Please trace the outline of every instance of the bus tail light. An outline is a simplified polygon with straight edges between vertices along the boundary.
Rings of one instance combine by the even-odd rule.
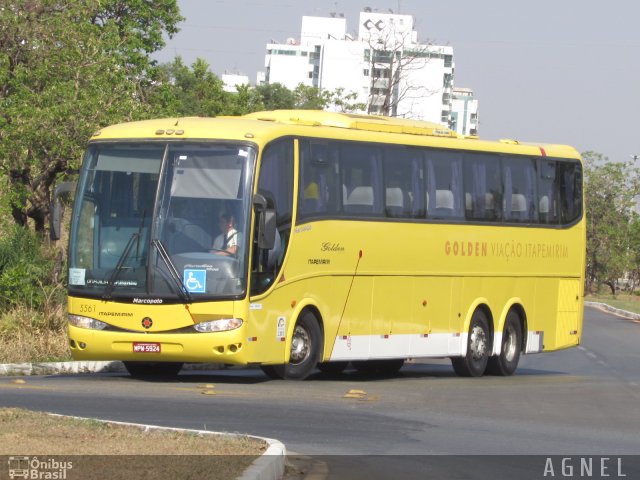
[[[243,323],[242,319],[233,318],[229,318],[197,323],[192,327],[197,331],[202,333],[219,332],[233,330],[239,328]]]
[[[68,319],[69,324],[79,328],[99,330],[103,330],[107,327],[106,323],[98,320],[87,317],[77,315],[69,314]]]

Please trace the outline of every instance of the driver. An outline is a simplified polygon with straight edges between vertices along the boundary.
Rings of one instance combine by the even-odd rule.
[[[218,220],[221,233],[216,237],[213,243],[212,248],[216,254],[227,255],[234,255],[237,253],[238,245],[238,232],[235,228],[235,220],[233,215],[229,213],[222,213]]]

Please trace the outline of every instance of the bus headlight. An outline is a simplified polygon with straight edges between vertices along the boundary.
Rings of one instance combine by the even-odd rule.
[[[194,325],[194,329],[202,333],[219,332],[233,330],[239,328],[243,323],[243,319],[232,318],[227,319],[222,319],[198,323]]]
[[[69,324],[79,328],[89,329],[102,330],[106,328],[107,324],[101,321],[94,319],[86,317],[76,315],[68,314],[68,320]]]

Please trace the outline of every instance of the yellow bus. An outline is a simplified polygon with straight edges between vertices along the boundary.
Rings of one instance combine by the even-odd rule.
[[[77,186],[70,232],[68,290],[69,338],[72,355],[77,360],[123,360],[131,375],[176,374],[186,361],[259,366],[272,378],[304,379],[313,371],[340,372],[349,364],[361,371],[394,372],[408,359],[449,358],[460,376],[513,375],[521,355],[573,347],[581,342],[585,256],[585,223],[580,155],[567,146],[462,138],[440,125],[402,119],[312,111],[273,111],[226,118],[176,118],[127,123],[101,129],[90,140]]]

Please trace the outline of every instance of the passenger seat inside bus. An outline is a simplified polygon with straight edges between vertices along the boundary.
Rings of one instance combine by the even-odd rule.
[[[369,186],[358,186],[353,189],[346,197],[344,202],[345,212],[356,213],[372,213],[374,209],[374,202],[373,187]],[[346,192],[346,187],[344,189]]]
[[[526,197],[522,194],[512,194],[511,208],[511,212],[510,219],[515,220],[526,220],[530,217],[528,215],[527,202]]]
[[[398,187],[387,187],[386,190],[386,212],[389,217],[402,217],[406,213],[404,210],[404,195],[402,189]]]

